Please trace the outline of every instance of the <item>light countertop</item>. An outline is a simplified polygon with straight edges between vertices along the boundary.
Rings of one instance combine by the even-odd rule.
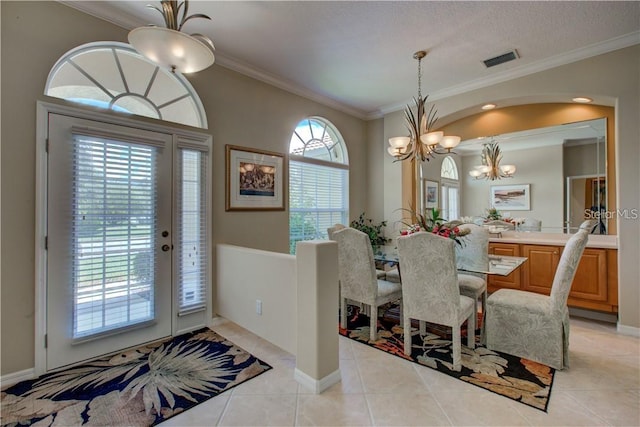
[[[500,237],[494,234],[490,235],[490,242],[501,243],[531,244],[540,245],[547,245],[564,246],[572,234],[533,232],[525,232],[503,231]],[[617,235],[589,235],[587,247],[595,248],[618,249]]]

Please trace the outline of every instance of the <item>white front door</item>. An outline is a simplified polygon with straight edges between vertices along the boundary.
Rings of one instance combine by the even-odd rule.
[[[49,137],[47,205],[47,221],[46,370],[54,369],[142,343],[172,335],[172,135],[98,122],[56,114],[49,114]]]

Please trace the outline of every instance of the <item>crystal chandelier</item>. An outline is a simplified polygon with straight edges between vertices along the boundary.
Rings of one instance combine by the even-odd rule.
[[[409,131],[409,136],[403,136],[393,137],[389,139],[388,153],[398,161],[415,159],[422,161],[429,160],[437,154],[447,154],[460,143],[460,136],[444,136],[443,131],[431,131],[437,119],[437,112],[433,105],[427,114],[425,110],[428,95],[422,97],[421,90],[421,61],[426,55],[427,51],[419,51],[413,54],[413,58],[418,60],[418,98],[414,97],[416,114],[408,104],[405,110],[405,117],[406,125]]]
[[[493,180],[513,177],[516,170],[516,165],[500,165],[500,161],[502,160],[502,154],[497,142],[492,140],[492,142],[484,144],[481,154],[482,165],[475,166],[469,173],[469,175],[476,179],[482,179]]]
[[[172,72],[191,73],[199,71],[212,65],[215,61],[213,41],[202,34],[187,34],[181,31],[186,22],[194,18],[202,18],[210,20],[209,16],[202,14],[187,15],[189,4],[188,0],[180,2],[175,0],[162,0],[161,5],[162,9],[151,5],[146,6],[156,10],[163,15],[166,27],[148,26],[133,29],[128,35],[129,42],[140,54],[164,67],[169,68]],[[181,8],[182,12],[181,19],[179,16]]]

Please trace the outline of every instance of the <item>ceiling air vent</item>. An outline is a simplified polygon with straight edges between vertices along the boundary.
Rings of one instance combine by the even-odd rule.
[[[483,62],[487,68],[488,68],[507,62],[517,59],[519,57],[516,50],[513,50],[508,52],[489,59],[484,60]]]

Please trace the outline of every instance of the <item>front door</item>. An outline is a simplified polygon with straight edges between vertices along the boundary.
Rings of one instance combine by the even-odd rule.
[[[171,215],[172,135],[81,119],[53,113],[49,115],[49,137],[47,205],[47,260],[46,369],[50,370],[171,335],[172,255]]]

